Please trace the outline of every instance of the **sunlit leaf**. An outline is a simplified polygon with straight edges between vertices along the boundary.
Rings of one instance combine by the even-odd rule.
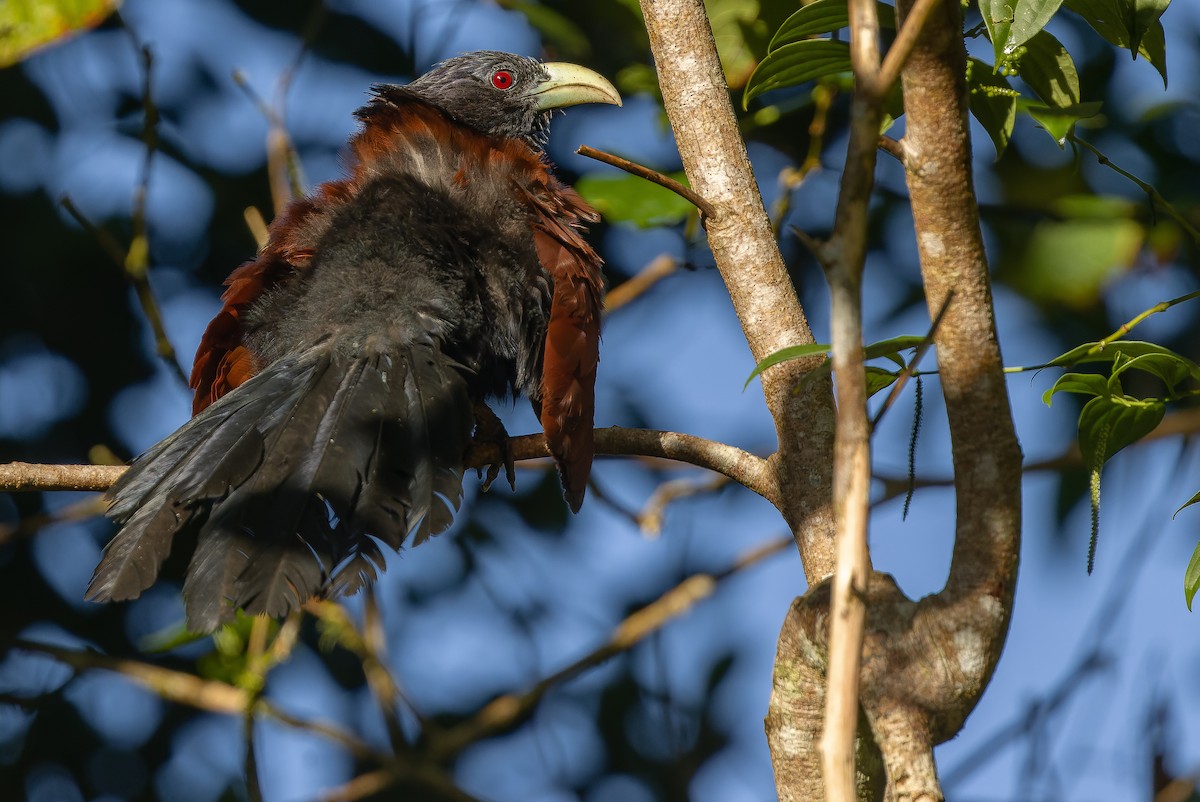
[[[891,371],[875,366],[867,366],[865,370],[866,374],[866,388],[867,396],[870,397],[894,384],[899,375],[899,371]]]
[[[828,344],[815,343],[787,347],[773,353],[761,360],[746,380],[743,389],[748,386],[753,379],[772,366],[790,360],[821,354],[827,354],[830,348]]]
[[[1086,403],[1081,411],[1078,424],[1080,448],[1086,465],[1095,466],[1101,465],[1125,447],[1147,435],[1160,423],[1165,413],[1165,403],[1157,399],[1140,400],[1125,396],[1097,396]]]
[[[902,335],[870,344],[864,347],[865,358],[870,359],[888,356],[901,351],[918,347],[924,342],[925,337],[916,335]]]
[[[33,51],[70,34],[100,25],[119,5],[121,0],[3,0],[0,4],[0,67],[8,66],[19,61]]]
[[[690,202],[669,190],[638,177],[630,175],[591,174],[583,177],[575,185],[578,192],[610,222],[631,222],[641,227],[672,224],[682,221],[695,209]],[[682,172],[670,176],[681,183],[686,181]]]
[[[1041,31],[1058,9],[1064,0],[979,0],[980,11],[994,47],[996,64],[1003,64],[1020,47]]]
[[[1152,64],[1162,77],[1165,87],[1167,83],[1167,69],[1165,53],[1165,34],[1160,20],[1145,12],[1139,17],[1135,4],[1144,0],[1064,0],[1065,7],[1083,17],[1093,29],[1109,42],[1143,57]],[[1161,0],[1151,0],[1151,4],[1163,2]]]
[[[995,74],[991,66],[974,58],[967,60],[967,78],[970,111],[981,124],[992,140],[999,158],[1006,148],[1015,122],[1018,94],[1003,76]]]
[[[1198,589],[1200,589],[1200,543],[1198,543],[1192,555],[1185,572],[1185,580],[1184,584],[1185,598],[1189,612],[1192,608],[1192,603]]]
[[[1052,398],[1056,393],[1064,392],[1096,396],[1108,396],[1108,382],[1105,376],[1098,374],[1067,373],[1060,377],[1053,386],[1044,393],[1042,399],[1046,405],[1051,405]]]
[[[1130,370],[1138,370],[1152,375],[1160,379],[1166,386],[1169,392],[1174,392],[1177,385],[1194,375],[1195,364],[1180,355],[1173,353],[1149,353],[1127,359],[1119,365],[1115,364],[1111,376],[1117,377]]]
[[[1150,342],[1126,340],[1119,340],[1108,344],[1102,349],[1093,351],[1099,343],[1086,343],[1070,350],[1049,362],[1049,365],[1066,367],[1089,362],[1112,362],[1120,355],[1130,359],[1126,366],[1132,364],[1134,360],[1144,356],[1156,356],[1169,360],[1173,366],[1168,369],[1174,381],[1178,382],[1190,376],[1200,382],[1200,366],[1191,360],[1163,346]]]
[[[1133,0],[1134,12],[1131,40],[1132,49],[1139,48],[1145,35],[1156,27],[1161,28],[1160,18],[1170,4],[1171,0]]]
[[[772,51],[787,44],[804,40],[812,36],[836,31],[849,26],[847,0],[815,0],[817,1],[803,6],[783,23],[772,39],[768,49]],[[880,26],[884,28],[895,29],[895,8],[877,1],[877,10]]]
[[[823,77],[849,71],[851,67],[849,48],[846,43],[820,39],[794,42],[771,52],[759,64],[747,82],[743,98],[743,108],[748,108],[749,100],[769,90],[794,86]]]
[[[924,341],[924,337],[912,335],[902,335],[896,337],[870,344],[864,347],[864,358],[868,360],[878,358],[887,358],[899,366],[904,368],[906,361],[898,355],[901,351],[918,348]]]
[[[864,360],[888,358],[901,367],[905,366],[905,361],[897,356],[901,351],[918,347],[924,340],[922,336],[902,335],[873,343],[864,347]],[[817,343],[787,347],[765,357],[756,367],[746,381],[745,386],[768,368],[785,361],[821,354],[829,354],[830,345]],[[889,372],[883,369],[868,366],[868,384],[872,381],[871,371]],[[889,374],[893,377],[888,383],[895,380],[896,374]],[[886,384],[870,392],[875,392]]]
[[[1065,108],[1073,107],[1081,101],[1078,75],[1073,59],[1059,40],[1047,31],[1040,31],[1026,42],[1018,63],[1019,76],[1050,107]]]
[[[1174,512],[1173,519],[1183,510],[1200,502],[1200,492],[1198,492]],[[1195,558],[1193,555],[1193,561]]]
[[[1028,114],[1053,138],[1060,148],[1065,148],[1067,138],[1079,120],[1093,117],[1100,112],[1103,104],[1099,101],[1082,103],[1061,108],[1045,106],[1020,99],[1017,110]]]

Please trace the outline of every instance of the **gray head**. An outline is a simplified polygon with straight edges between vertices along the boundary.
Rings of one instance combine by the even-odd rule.
[[[495,51],[476,51],[444,61],[406,86],[405,90],[438,107],[460,122],[493,136],[523,139],[536,146],[544,143],[553,110],[583,103],[599,102],[621,105],[620,96],[611,84],[597,73],[574,64],[542,61],[518,55]]]

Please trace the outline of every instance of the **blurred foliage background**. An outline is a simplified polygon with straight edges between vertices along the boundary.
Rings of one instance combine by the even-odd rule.
[[[153,54],[148,93],[156,122],[145,209],[148,279],[185,371],[228,272],[255,252],[247,207],[272,217],[268,106],[296,145],[306,187],[338,175],[341,149],[372,82],[403,82],[456,52],[487,47],[582,62],[612,78],[628,99],[625,108],[577,108],[556,120],[548,154],[607,215],[593,231],[615,291],[652,263],[661,277],[607,318],[596,424],[667,428],[715,438],[767,455],[774,431],[755,386],[740,390],[753,367],[694,216],[671,195],[572,153],[583,142],[672,174],[681,169],[659,102],[646,38],[634,0],[336,0],[278,3],[247,0],[129,0],[97,28],[0,70],[0,213],[4,234],[0,329],[0,461],[67,463],[128,460],[186,420],[190,396],[156,345],[128,275],[62,205],[62,197],[122,248],[139,235],[134,201],[146,163],[143,45]],[[1020,375],[1010,388],[1028,462],[1049,464],[1029,476],[1022,585],[1011,640],[992,687],[962,736],[938,754],[949,799],[1142,799],[1199,769],[1200,644],[1179,592],[1196,531],[1195,512],[1169,517],[1200,485],[1189,410],[1171,412],[1183,435],[1128,449],[1107,470],[1098,575],[1086,578],[1086,472],[1071,456],[1075,412],[1066,398],[1048,410],[1039,399],[1054,377]],[[393,560],[377,591],[389,663],[405,695],[404,731],[460,723],[497,694],[521,690],[601,645],[623,618],[697,571],[716,572],[785,529],[767,503],[736,487],[711,488],[700,471],[640,460],[602,460],[585,510],[571,518],[546,466],[522,466],[517,492],[473,490],[453,532]],[[554,689],[526,722],[465,749],[449,768],[457,784],[479,798],[543,800],[769,800],[775,794],[762,731],[775,639],[790,599],[806,589],[794,551],[726,579],[714,595],[631,650]],[[978,126],[974,169],[997,286],[999,325],[1010,364],[1040,364],[1079,343],[1101,338],[1148,306],[1197,288],[1198,245],[1136,185],[1084,148],[1062,147],[1023,114],[1002,156]],[[47,657],[7,649],[0,659],[0,799],[218,801],[245,798],[243,721],[170,703],[110,672],[71,670]],[[250,629],[144,655],[183,619],[177,584],[161,583],[136,602],[102,607],[81,601],[85,584],[112,529],[86,493],[0,493],[0,634],[145,660],[212,678],[238,678]],[[1154,186],[1191,225],[1200,225],[1200,8],[1178,1],[1164,15],[1169,86],[1152,66],[1106,44],[1077,18],[1061,13],[1049,27],[1076,60],[1083,101],[1103,104],[1077,131],[1111,162]],[[828,330],[823,277],[791,232],[828,233],[845,142],[846,86],[832,80],[762,94],[740,116],[765,202],[818,337]],[[919,490],[905,524],[894,490],[903,485],[913,401],[910,391],[876,436],[878,496],[872,555],[914,598],[939,588],[948,566],[954,494],[937,486]],[[389,739],[357,655],[307,618],[291,656],[266,676],[266,698],[296,716],[333,722],[385,750]],[[869,341],[928,328],[901,168],[883,156],[873,212],[866,299]],[[302,729],[262,720],[254,728],[265,799],[312,799],[369,768],[342,747]],[[708,0],[734,102],[795,0]],[[915,469],[923,480],[949,476],[949,452],[935,380],[929,379]],[[1145,322],[1139,334],[1198,359],[1198,306],[1185,304]],[[667,479],[698,486],[657,520],[641,514]],[[537,428],[524,403],[501,411],[512,434]],[[975,35],[970,53],[990,60],[991,44]]]

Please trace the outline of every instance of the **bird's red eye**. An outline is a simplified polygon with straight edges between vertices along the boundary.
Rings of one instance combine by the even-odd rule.
[[[491,77],[491,82],[494,87],[501,90],[506,90],[512,87],[514,80],[512,73],[506,70],[497,70]]]

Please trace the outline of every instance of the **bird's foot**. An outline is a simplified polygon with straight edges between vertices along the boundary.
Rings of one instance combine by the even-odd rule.
[[[515,491],[515,462],[508,443],[509,436],[502,422],[486,404],[479,403],[475,405],[476,426],[473,438],[475,443],[495,445],[500,451],[500,460],[488,466],[485,478],[482,466],[476,472],[483,481],[482,489],[486,492],[498,476],[501,466],[503,466],[506,478],[511,488]]]

